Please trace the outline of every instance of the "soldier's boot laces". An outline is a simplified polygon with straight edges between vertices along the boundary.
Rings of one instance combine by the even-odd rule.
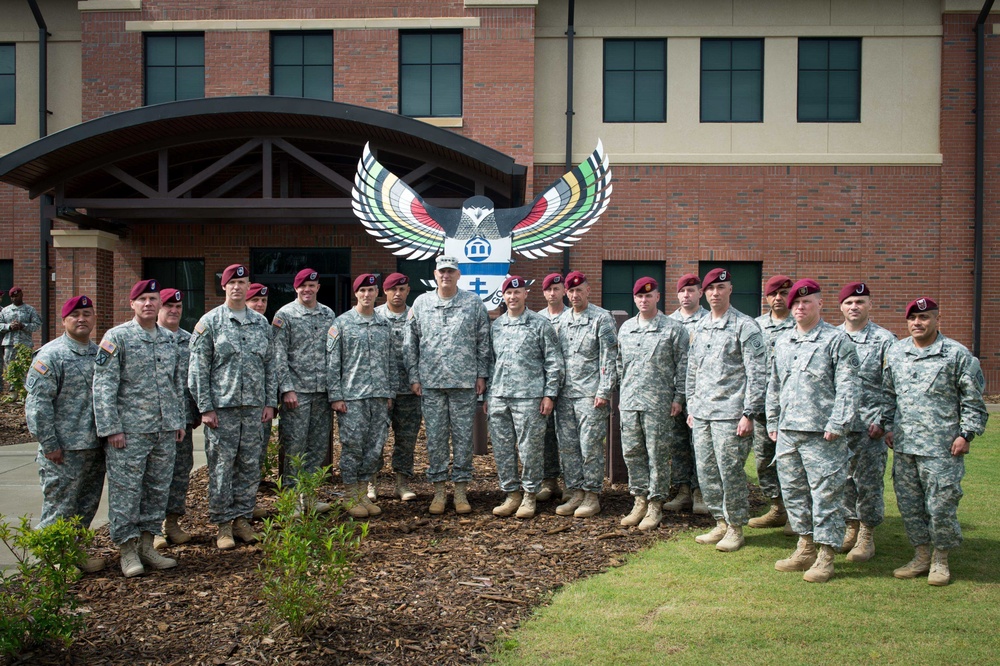
[[[808,571],[816,561],[818,556],[814,542],[811,535],[804,535],[799,537],[796,550],[787,558],[775,562],[775,569],[778,571],[787,572]]]
[[[620,520],[620,525],[624,527],[633,527],[638,525],[642,521],[646,514],[648,505],[646,496],[642,495],[638,495],[634,497],[634,504],[629,514]]]
[[[105,559],[101,557],[91,556],[84,554],[76,565],[81,572],[86,573],[93,573],[101,571],[105,568],[106,564]]]
[[[558,499],[562,497],[562,492],[559,487],[558,479],[554,478],[543,479],[541,488],[536,494],[536,501],[547,501],[554,498]]]
[[[398,498],[403,501],[412,501],[416,499],[416,494],[409,488],[407,476],[401,473],[396,473],[396,486],[395,493]]]
[[[709,515],[710,511],[704,501],[700,488],[694,490],[692,493],[692,512],[697,515]]]
[[[846,557],[847,561],[854,562],[865,562],[872,558],[875,553],[875,548],[873,536],[873,528],[861,522],[858,534],[857,541]]]
[[[556,508],[556,514],[562,516],[568,516],[573,515],[575,511],[582,503],[586,493],[581,489],[577,489],[573,490],[567,501]]]
[[[723,539],[716,544],[716,549],[722,552],[733,552],[737,551],[743,547],[745,542],[742,526],[734,525],[728,525],[726,533]]]
[[[857,542],[859,534],[860,522],[856,520],[847,520],[844,540],[841,548],[841,552],[849,552],[854,548]]]
[[[948,551],[935,548],[933,552],[928,579],[928,583],[933,586],[944,586],[949,584],[950,580],[950,572],[948,560]]]
[[[443,514],[445,510],[447,497],[446,496],[446,484],[443,482],[435,482],[434,485],[435,493],[429,508],[429,513],[436,515]]]
[[[495,516],[502,517],[508,517],[514,514],[518,509],[523,499],[522,491],[508,492],[503,503],[495,507],[492,512]]]
[[[930,573],[931,552],[928,544],[916,546],[914,556],[911,561],[893,571],[894,577],[902,579],[910,579]]]
[[[579,507],[575,510],[573,515],[578,518],[588,518],[597,515],[601,510],[598,493],[587,491],[582,502]]]
[[[120,563],[123,574],[126,578],[144,575],[145,570],[138,554],[138,538],[133,538],[120,545]]]
[[[803,575],[803,580],[816,583],[825,583],[834,575],[834,562],[835,552],[833,547],[825,544],[821,544],[818,550],[818,556],[815,562]]]
[[[787,514],[785,508],[781,499],[771,499],[771,504],[768,512],[761,516],[750,519],[748,523],[748,527],[757,529],[762,528],[773,528],[785,526],[787,523]]]
[[[537,493],[529,493],[524,493],[522,500],[515,514],[518,519],[529,519],[535,517]]]
[[[236,519],[233,523],[232,530],[234,538],[246,543],[255,543],[260,540],[260,536],[254,531],[249,523],[245,518],[241,517]]]
[[[359,482],[355,484],[345,484],[346,493],[345,498],[347,501],[347,511],[350,516],[357,519],[364,519],[369,517],[369,512],[367,508],[364,504],[362,498],[367,499],[365,492],[365,482]]]
[[[453,500],[456,513],[461,515],[472,513],[472,508],[467,498],[467,492],[468,482],[456,482],[454,486],[454,495]]]
[[[217,547],[221,550],[229,550],[234,549],[236,545],[233,534],[232,521],[228,521],[219,524],[216,542]]]
[[[184,544],[191,540],[191,535],[184,531],[179,524],[180,514],[167,514],[163,526],[164,537],[172,544]]]
[[[647,502],[647,509],[645,515],[638,526],[641,531],[650,531],[658,528],[662,520],[662,503],[656,500]]]
[[[378,499],[377,480],[377,475],[367,482],[367,492],[366,497],[372,502]]]
[[[696,543],[703,544],[717,544],[724,538],[728,529],[728,526],[725,520],[717,520],[716,526],[709,532],[695,537]]]
[[[691,488],[688,484],[680,484],[677,493],[673,499],[661,505],[663,510],[672,512],[689,511],[693,508],[693,500]]]
[[[173,568],[177,566],[177,560],[163,556],[153,547],[153,534],[150,532],[142,532],[141,536],[141,540],[138,547],[138,556],[142,565],[151,569],[160,570]]]

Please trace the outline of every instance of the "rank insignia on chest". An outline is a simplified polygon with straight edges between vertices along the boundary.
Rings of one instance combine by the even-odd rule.
[[[49,371],[49,367],[44,363],[40,360],[36,360],[32,366],[39,374],[44,375]]]
[[[275,317],[272,322],[274,327],[279,328],[279,329],[283,327],[284,323],[283,319],[279,317]]]

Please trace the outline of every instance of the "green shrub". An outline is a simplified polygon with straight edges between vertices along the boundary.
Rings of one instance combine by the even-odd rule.
[[[8,382],[15,399],[20,402],[24,401],[27,394],[27,390],[25,386],[25,380],[32,361],[32,349],[19,343],[15,346],[16,351],[15,356],[4,368],[3,379]]]
[[[67,646],[72,643],[74,635],[84,627],[83,619],[74,613],[78,601],[69,588],[81,575],[76,565],[86,556],[84,549],[93,541],[93,531],[81,527],[78,517],[68,521],[59,518],[55,523],[40,529],[32,529],[28,516],[22,516],[19,527],[12,526],[0,514],[0,539],[13,554],[18,562],[15,575],[0,580],[0,654],[13,656],[32,646],[51,640],[57,640]]]

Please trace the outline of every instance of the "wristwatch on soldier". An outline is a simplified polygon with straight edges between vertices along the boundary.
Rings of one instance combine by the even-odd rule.
[[[967,443],[971,443],[975,437],[974,433],[968,431],[964,431],[960,433],[961,437],[967,441]]]

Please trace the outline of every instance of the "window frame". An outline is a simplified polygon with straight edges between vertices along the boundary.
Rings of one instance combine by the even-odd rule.
[[[861,123],[862,72],[863,62],[863,40],[859,37],[843,37],[833,38],[809,37],[798,39],[797,50],[797,62],[796,117],[798,123]],[[830,119],[830,112],[831,86],[829,74],[834,71],[845,72],[856,72],[857,76],[855,95],[855,112],[852,119]],[[802,77],[804,72],[825,72],[827,76],[826,97],[826,110],[825,119],[802,119]],[[852,42],[857,44],[857,69],[834,68],[830,67],[830,60],[829,56],[830,46],[834,42]],[[803,70],[802,63],[802,47],[804,42],[810,43],[826,42],[827,48],[827,69],[811,69]]]
[[[317,271],[321,288],[317,295],[317,300],[331,308],[338,316],[353,306],[351,263],[352,252],[350,247],[284,247],[264,246],[249,249],[250,260],[248,265],[251,275],[251,282],[258,282],[269,287],[267,314],[269,321],[280,307],[295,300],[295,294],[292,285],[296,273],[304,268],[309,267]],[[281,273],[267,273],[262,271],[261,262],[265,260],[268,253],[292,253],[304,255],[305,266],[298,263],[287,272]],[[326,253],[333,255],[335,262],[340,263],[346,268],[346,272],[330,272],[323,262],[313,260]]]
[[[143,34],[143,105],[147,106],[156,104],[174,102],[183,99],[200,99],[205,97],[205,49],[204,32],[174,32],[166,33],[148,32]],[[167,66],[149,64],[149,44],[151,40],[165,40],[174,39],[173,85],[174,91],[173,98],[168,100],[150,101],[149,96],[149,75],[151,67],[168,70]],[[177,39],[184,37],[201,37],[201,66],[177,65]],[[178,72],[179,68],[194,69],[200,67],[201,72],[201,92],[199,96],[178,98],[177,94]]]
[[[707,124],[712,123],[763,123],[765,83],[764,77],[765,69],[765,38],[702,38],[700,42],[699,111],[699,122]],[[749,71],[759,72],[760,78],[759,97],[760,101],[756,119],[733,119],[733,72],[746,72]],[[705,82],[706,72],[720,72],[729,71],[729,107],[727,119],[705,119]],[[733,65],[732,52],[733,45],[737,43],[749,43],[754,42],[760,44],[760,65],[759,69],[744,68],[734,69]],[[720,43],[728,42],[730,46],[729,69],[705,69],[705,45],[711,43]]]
[[[416,118],[463,118],[464,106],[464,52],[465,38],[463,30],[435,30],[402,30],[398,31],[397,58],[397,75],[399,115]],[[459,79],[458,113],[434,113],[433,80],[434,66],[453,66],[457,63],[433,63],[433,55],[431,61],[425,65],[430,68],[430,89],[428,93],[430,108],[430,114],[408,114],[404,108],[404,68],[415,65],[411,63],[403,64],[403,42],[405,37],[427,35],[431,37],[431,50],[433,54],[433,40],[435,36],[453,35],[459,37],[459,59],[458,63]]]
[[[12,42],[0,43],[0,49],[6,48],[10,48],[13,60],[12,61],[13,65],[10,72],[0,72],[0,81],[10,80],[11,93],[11,114],[9,120],[0,115],[0,125],[16,125],[17,121],[17,44]]]
[[[205,288],[205,259],[201,257],[153,257],[143,257],[143,276],[147,279],[155,279],[159,281],[162,287],[179,289],[184,295],[182,314],[180,326],[189,333],[207,309],[206,299],[208,295]],[[202,275],[201,284],[195,287],[177,284],[178,268],[181,262],[200,262]],[[158,268],[154,268],[153,262],[159,262],[165,266],[168,262],[174,275],[172,279],[164,279],[163,275]],[[191,298],[192,294],[200,294],[200,307],[192,304]]]
[[[729,271],[732,276],[733,291],[731,295],[731,306],[754,319],[762,314],[763,276],[763,261],[699,261],[698,274],[703,277],[711,270],[715,268],[721,268]],[[756,311],[748,312],[736,305],[743,302],[756,304]],[[739,277],[748,268],[755,269],[756,279],[750,279]],[[707,309],[711,309],[706,297],[702,296],[701,303]]]
[[[638,314],[633,298],[632,287],[637,280],[642,277],[651,277],[656,280],[659,285],[660,298],[657,304],[659,311],[664,312],[666,300],[666,296],[663,286],[665,282],[666,262],[662,261],[626,261],[604,260],[602,264],[602,280],[601,284],[602,300],[602,307],[609,311],[613,311],[608,302],[609,296],[617,299],[627,295],[627,306],[624,310],[630,319]],[[608,291],[608,286],[611,281],[608,275],[609,268],[629,268],[632,274],[628,281],[628,292],[614,291]]]
[[[269,56],[270,64],[270,95],[275,96],[275,83],[276,79],[275,72],[275,40],[284,37],[298,37],[303,38],[311,36],[325,37],[329,39],[329,63],[320,65],[306,65],[305,60],[305,40],[302,41],[302,51],[300,55],[300,62],[297,66],[301,73],[301,91],[299,95],[281,95],[309,99],[319,99],[332,101],[334,96],[334,36],[332,31],[270,31],[270,52]],[[329,71],[329,97],[312,97],[305,94],[306,79],[305,75],[307,67],[328,67]],[[277,65],[281,67],[293,67],[296,65]]]
[[[603,40],[602,51],[602,122],[608,124],[628,123],[632,124],[667,123],[667,38],[608,38]],[[661,119],[636,120],[636,101],[637,87],[635,81],[637,72],[656,72],[662,70],[662,115]],[[608,100],[608,72],[632,72],[632,118],[628,120],[609,120],[607,104]],[[641,42],[650,43],[654,42],[662,44],[663,52],[662,69],[639,69],[635,56],[635,46]],[[608,70],[608,45],[614,43],[622,44],[627,42],[633,45],[633,70]]]

